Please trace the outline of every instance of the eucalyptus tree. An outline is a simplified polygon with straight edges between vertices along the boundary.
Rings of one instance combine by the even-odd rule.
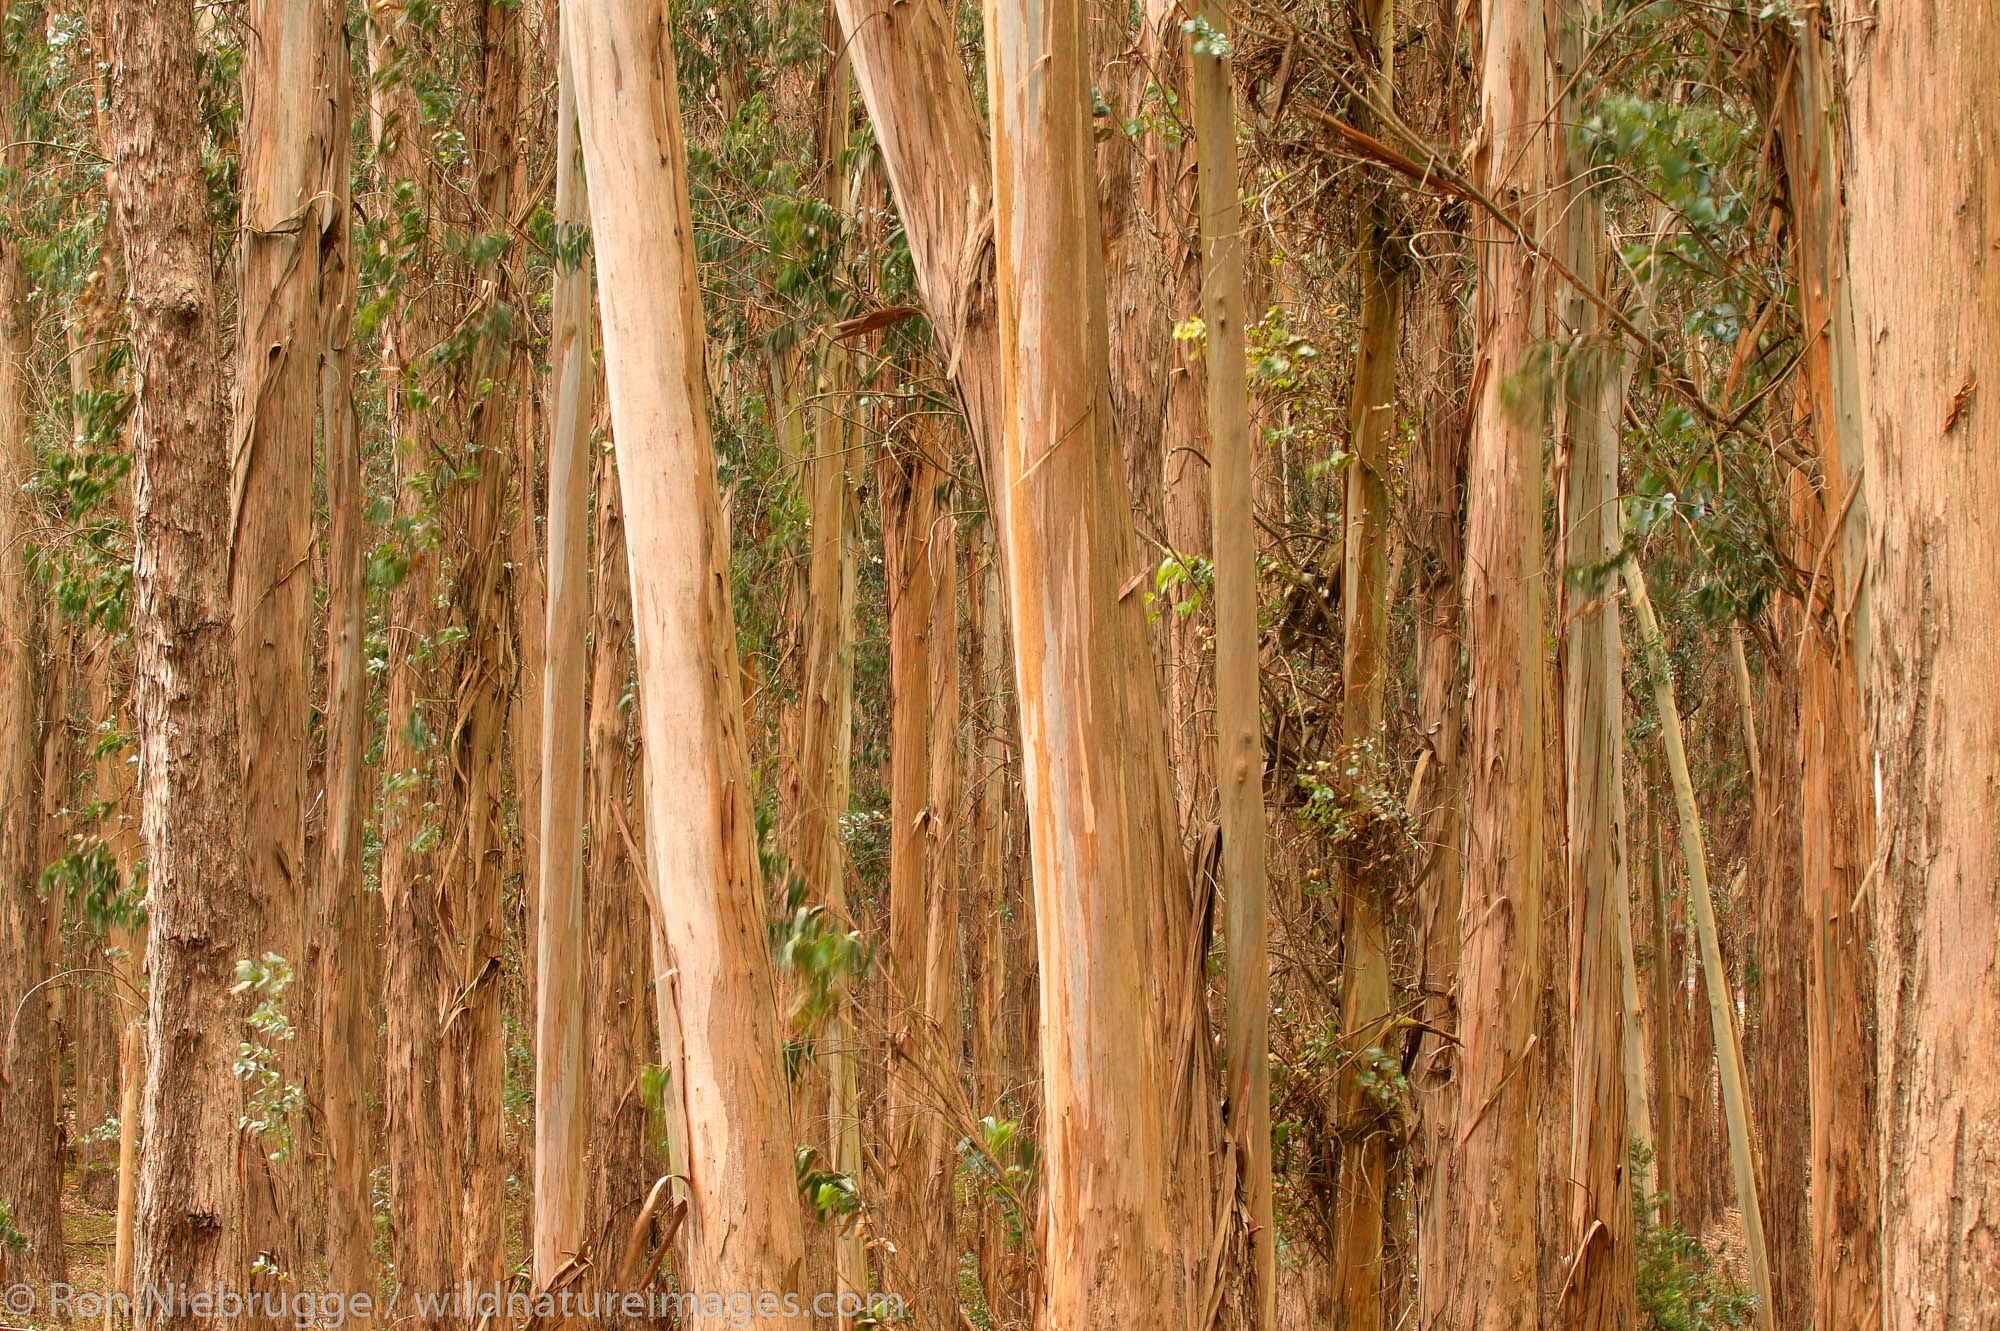
[[[565,39],[576,88],[613,428],[629,544],[652,876],[676,972],[680,1078],[671,1092],[686,1108],[689,1201],[683,1275],[692,1290],[797,1292],[803,1280],[803,1239],[794,1183],[793,1136],[756,849],[739,667],[726,573],[729,549],[714,471],[702,317],[687,186],[687,159],[667,11],[661,0],[617,0],[577,10]]]
[[[1449,1270],[1449,1324],[1464,1328],[1517,1328],[1537,1319],[1536,1123],[1539,1117],[1537,1051],[1542,965],[1543,850],[1541,501],[1546,372],[1537,360],[1545,298],[1542,275],[1524,240],[1484,217],[1474,241],[1479,247],[1472,422],[1467,470],[1464,592],[1467,681],[1463,887],[1460,920],[1457,1150],[1462,1209]],[[1476,185],[1535,235],[1549,168],[1543,125],[1548,113],[1542,7],[1519,0],[1483,0],[1480,13],[1479,122],[1471,168]]]
[[[134,1277],[139,1287],[219,1290],[244,1288],[242,1087],[235,1070],[244,1006],[236,995],[237,965],[253,941],[252,898],[246,881],[229,574],[231,490],[227,416],[217,354],[195,7],[183,0],[114,0],[106,6],[111,61],[109,123],[117,189],[112,212],[128,267],[128,302],[134,370],[132,623],[137,661],[141,821],[148,861],[148,1019]],[[223,1317],[140,1303],[134,1315],[140,1328],[224,1326]]]
[[[2000,1263],[1994,1260],[1991,1218],[2000,1213],[2000,1083],[1990,1053],[2000,1042],[2000,839],[1991,798],[2000,778],[2000,587],[1994,505],[2000,498],[2000,452],[1993,443],[2000,416],[2000,263],[1995,263],[1992,206],[2000,191],[2000,81],[2000,19],[1991,6],[1967,5],[1937,16],[1892,6],[1859,18],[1842,36],[1850,130],[1847,254],[1859,375],[1871,633],[1867,689],[1876,831],[1868,885],[1874,904],[1883,1323],[1891,1331],[1974,1323],[2000,1304]]]

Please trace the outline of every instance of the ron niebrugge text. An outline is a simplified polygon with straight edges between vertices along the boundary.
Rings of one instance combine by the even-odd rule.
[[[112,1294],[56,1283],[41,1290],[21,1283],[8,1288],[0,1300],[0,1313],[21,1318],[43,1315],[59,1319],[98,1319],[106,1314],[281,1322],[300,1329],[335,1331],[351,1321],[392,1320],[399,1312],[428,1320],[508,1319],[515,1322],[610,1318],[678,1318],[684,1323],[745,1326],[758,1322],[864,1316],[882,1321],[898,1320],[905,1311],[900,1294],[827,1291],[814,1294],[774,1291],[526,1291],[466,1286],[439,1292],[413,1292],[398,1286],[386,1299],[370,1292],[194,1289],[174,1284],[142,1287],[136,1295]]]

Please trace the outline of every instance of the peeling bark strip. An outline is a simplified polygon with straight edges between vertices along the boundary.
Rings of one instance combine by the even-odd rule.
[[[230,994],[236,961],[251,947],[251,904],[242,869],[243,821],[227,559],[231,487],[225,415],[215,349],[194,6],[186,0],[111,0],[107,7],[113,61],[109,115],[118,192],[112,211],[129,267],[129,307],[135,376],[133,633],[137,663],[141,821],[149,859],[148,1030],[134,1280],[141,1286],[242,1290],[246,1272],[239,1122],[241,1087],[233,1068],[243,1004]],[[221,1319],[166,1316],[149,1307],[137,1315],[139,1329],[223,1327]]]
[[[1851,132],[1849,266],[1861,382],[1873,639],[1869,697],[1877,834],[1868,888],[1875,906],[1883,1324],[1889,1331],[1980,1326],[2000,1305],[2000,1081],[1992,1055],[2000,1043],[2000,832],[1993,809],[2000,778],[2000,532],[1993,517],[2000,500],[2000,255],[1994,248],[2000,179],[2000,14],[1988,3],[1939,10],[1884,4],[1845,26]]]
[[[755,851],[738,665],[727,583],[728,551],[715,479],[686,166],[670,28],[662,0],[609,0],[577,9],[565,39],[575,81],[602,317],[606,367],[630,550],[649,819],[656,886],[678,975],[682,1077],[690,1150],[685,1285],[696,1290],[798,1291],[803,1277],[803,1240],[793,1174],[793,1127],[781,1063],[779,1022]]]

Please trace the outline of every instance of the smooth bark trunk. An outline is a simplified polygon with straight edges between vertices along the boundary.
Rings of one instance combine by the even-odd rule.
[[[654,879],[674,959],[691,1179],[684,1278],[691,1289],[794,1292],[802,1279],[803,1246],[793,1173],[793,1130],[783,1076],[778,1015],[755,847],[747,750],[727,577],[729,557],[715,476],[684,144],[667,12],[659,0],[620,0],[578,11],[566,41],[577,89],[610,396],[630,546],[649,832],[658,870]]]
[[[587,575],[591,472],[590,433],[595,375],[590,363],[591,288],[582,245],[587,219],[575,118],[573,81],[568,60],[558,53],[556,260],[551,354],[555,407],[548,457],[548,595],[544,638],[539,892],[536,899],[536,1061],[533,1270],[536,1285],[545,1288],[584,1239],[586,1150],[583,873],[586,642],[592,607]],[[610,821],[596,822],[599,849],[622,859]]]
[[[1231,24],[1221,3],[1205,3],[1200,13],[1214,37],[1195,41],[1191,53],[1203,255],[1202,306],[1207,346],[1207,409],[1216,606],[1216,780],[1222,841],[1222,890],[1227,903],[1225,972],[1228,1061],[1224,1079],[1238,1164],[1233,1192],[1249,1229],[1249,1326],[1268,1330],[1276,1327],[1276,1276],[1270,1121],[1269,974],[1256,524],[1252,503],[1253,439],[1247,378],[1244,219],[1239,198],[1232,65],[1225,48]]]
[[[1179,890],[1179,847],[1149,635],[1137,591],[1141,576],[1108,391],[1106,310],[1091,162],[1086,38],[1079,0],[1035,8],[994,0],[986,10],[1003,430],[989,488],[998,505],[1011,607],[1040,959],[1046,1199],[1043,1319],[1065,1328],[1187,1325],[1195,1292],[1182,1280],[1168,1225],[1180,1215],[1167,1138],[1168,1045],[1162,1026],[1180,1018],[1148,1001],[1171,990],[1164,979],[1152,986],[1132,958],[1150,955],[1162,977],[1190,963],[1173,949],[1184,944],[1159,907]]]

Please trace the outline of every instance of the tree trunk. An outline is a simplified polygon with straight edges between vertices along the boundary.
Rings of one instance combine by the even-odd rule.
[[[1361,315],[1348,419],[1350,460],[1344,474],[1342,606],[1343,634],[1341,718],[1346,768],[1357,773],[1356,785],[1381,782],[1388,772],[1383,725],[1388,643],[1388,537],[1391,501],[1388,476],[1396,429],[1396,366],[1402,331],[1403,283],[1387,200],[1379,195],[1365,204],[1356,246]],[[1389,866],[1365,843],[1348,849],[1341,865],[1343,966],[1340,1027],[1347,1042],[1346,1067],[1339,1084],[1341,1146],[1334,1261],[1336,1325],[1350,1331],[1379,1331],[1385,1315],[1384,1224],[1392,1121],[1382,1100],[1372,1092],[1386,1057],[1393,1003],[1387,923]],[[1394,109],[1394,0],[1370,0],[1362,8],[1363,67],[1368,71],[1368,96],[1354,112],[1365,130]]]
[[[1993,1232],[2000,1219],[2000,1081],[1991,1062],[2000,1034],[2000,833],[1993,816],[1993,791],[2000,786],[2000,580],[1994,506],[2000,499],[2000,451],[1992,446],[2000,416],[2000,266],[1993,251],[1995,199],[2000,199],[2000,83],[2000,15],[1987,5],[1934,14],[1888,5],[1846,28],[1852,171],[1847,182],[1853,315],[1865,404],[1862,425],[1873,631],[1869,693],[1877,827],[1869,889],[1874,903],[1884,1319],[1888,1331],[1976,1324],[2000,1304],[2000,1263]]]
[[[245,1273],[239,1086],[234,1068],[243,1007],[231,993],[238,961],[253,947],[252,902],[243,870],[243,825],[228,571],[230,484],[227,427],[216,352],[194,7],[185,0],[109,0],[109,51],[113,53],[109,115],[118,188],[113,210],[129,272],[128,299],[135,378],[133,635],[137,662],[141,819],[148,860],[148,1039],[134,1277],[139,1288],[242,1289]],[[140,1329],[225,1327],[225,1317],[167,1314],[142,1306],[135,1319]]]
[[[327,137],[326,196],[310,215],[317,224],[321,319],[319,388],[328,511],[325,817],[318,887],[321,925],[317,990],[326,1166],[326,1288],[353,1291],[375,1287],[372,1173],[374,1131],[367,1105],[379,1054],[368,1004],[370,959],[376,948],[376,898],[364,884],[364,833],[369,811],[364,777],[368,746],[366,491],[353,391],[352,322],[357,291],[350,212],[349,155],[352,96],[349,41],[343,6],[324,0],[315,11],[326,32],[328,122],[339,130]]]
[[[471,270],[480,294],[458,316],[472,330],[471,345],[448,362],[445,396],[469,413],[460,448],[448,452],[464,480],[450,487],[451,616],[464,642],[453,655],[445,780],[448,852],[444,862],[451,951],[447,973],[451,989],[442,1023],[445,1058],[445,1120],[457,1134],[458,1280],[483,1291],[500,1283],[505,1263],[506,1149],[502,1100],[504,1085],[502,865],[510,843],[505,823],[501,759],[513,681],[506,507],[510,486],[513,347],[511,310],[520,286],[512,253]],[[521,12],[515,0],[478,0],[465,14],[467,44],[478,60],[478,99],[464,129],[471,160],[471,193],[481,226],[494,227],[508,217],[517,148]]]
[[[37,758],[37,600],[28,565],[28,541],[37,520],[27,487],[37,467],[26,412],[29,322],[17,243],[11,236],[0,242],[0,1120],[8,1124],[9,1150],[0,1153],[0,1196],[20,1233],[32,1246],[26,1257],[6,1261],[8,1279],[43,1284],[67,1279],[61,1212],[56,1080],[46,988],[29,994],[51,971],[45,908],[41,898]]]
[[[1624,895],[1623,649],[1611,563],[1622,545],[1618,501],[1619,453],[1628,379],[1622,336],[1608,334],[1600,311],[1571,289],[1558,301],[1558,337],[1567,337],[1558,441],[1568,451],[1562,520],[1567,621],[1563,664],[1571,1075],[1569,1162],[1564,1175],[1568,1255],[1562,1288],[1562,1324],[1577,1331],[1628,1331],[1634,1324],[1634,1238],[1626,1075],[1620,929]],[[1556,147],[1563,255],[1571,270],[1602,288],[1608,270],[1603,203],[1587,174],[1590,164],[1565,132]],[[1593,5],[1556,0],[1551,17],[1556,28],[1554,74],[1573,90],[1581,73]],[[1585,113],[1583,99],[1572,90],[1564,99],[1561,123],[1574,125]]]
[[[308,760],[307,611],[312,591],[313,460],[321,329],[319,248],[322,192],[334,186],[327,173],[349,127],[330,118],[331,82],[346,73],[317,0],[254,0],[247,6],[242,76],[242,176],[229,571],[246,805],[238,814],[246,845],[245,872],[255,914],[250,956],[278,955],[304,971],[306,766]],[[295,1273],[306,1182],[302,1169],[306,1115],[285,1114],[246,1145],[249,1255],[263,1268]],[[288,1084],[303,1084],[307,1066],[295,1040],[271,1047],[271,1066]],[[302,986],[277,1000],[289,1016],[301,1013]]]
[[[1270,1331],[1276,1327],[1276,1276],[1270,1129],[1269,975],[1258,585],[1255,518],[1252,504],[1253,438],[1247,381],[1244,221],[1239,195],[1232,68],[1226,45],[1230,28],[1227,10],[1216,2],[1200,8],[1208,30],[1191,44],[1201,217],[1203,317],[1207,344],[1207,409],[1216,604],[1216,779],[1220,800],[1223,894],[1227,902],[1226,1007],[1228,1062],[1225,1078],[1237,1164],[1234,1199],[1246,1216],[1250,1239],[1250,1326]]]
[[[1463,1212],[1457,1259],[1448,1263],[1450,1324],[1462,1328],[1520,1328],[1538,1318],[1536,1216],[1537,1027],[1542,985],[1541,911],[1543,890],[1541,445],[1546,387],[1533,361],[1543,322],[1538,272],[1522,244],[1488,221],[1479,239],[1475,404],[1466,482],[1465,649],[1469,660],[1463,901],[1461,912],[1458,1143]],[[1542,19],[1537,4],[1481,0],[1481,119],[1472,166],[1473,179],[1534,234],[1547,161],[1537,128],[1547,112]]]
[[[629,538],[650,833],[657,834],[657,888],[677,970],[684,1099],[690,1141],[686,1287],[704,1290],[794,1291],[802,1278],[803,1246],[793,1173],[793,1134],[780,1054],[778,1016],[755,847],[735,636],[727,587],[728,553],[714,471],[686,163],[667,14],[658,0],[620,0],[578,11],[566,41],[576,82],[610,395]]]
[[[1420,447],[1412,460],[1409,489],[1418,588],[1417,709],[1426,744],[1416,760],[1423,780],[1408,802],[1417,817],[1425,865],[1418,899],[1421,1013],[1426,1029],[1415,1032],[1410,1079],[1417,1120],[1411,1149],[1418,1197],[1414,1240],[1418,1324],[1436,1328],[1449,1307],[1464,1214],[1456,1139],[1459,930],[1462,894],[1462,755],[1465,719],[1461,579],[1464,570],[1466,422],[1471,384],[1460,293],[1465,270],[1462,246],[1441,255],[1435,267],[1419,273],[1413,381],[1422,386]],[[1458,60],[1459,12],[1452,0],[1440,0],[1425,13],[1420,72],[1426,94],[1419,106],[1434,136],[1455,140],[1461,135],[1464,74]]]
[[[593,652],[590,675],[590,871],[585,886],[585,920],[589,938],[588,1033],[590,1125],[589,1225],[585,1233],[598,1255],[594,1286],[601,1291],[623,1293],[615,1263],[653,1182],[646,1152],[647,1109],[639,1085],[641,1065],[647,1062],[652,1018],[639,983],[652,969],[647,940],[651,929],[625,829],[635,824],[637,748],[632,709],[627,705],[633,657],[631,589],[617,473],[609,449],[598,455],[595,530],[596,581],[592,599]]]
[[[922,1201],[921,1259],[936,1321],[948,1327],[959,1304],[956,1234],[956,1169],[950,1113],[961,1103],[960,1074],[963,1047],[959,845],[962,837],[960,740],[961,678],[959,657],[958,536],[952,491],[939,468],[938,510],[923,542],[924,557],[933,566],[927,633],[929,665],[927,792],[924,820],[925,892],[921,907],[925,913],[922,994],[923,1038],[917,1049],[933,1087],[925,1096],[916,1158]],[[918,445],[928,454],[940,449],[956,428],[919,416]]]
[[[1179,934],[1159,927],[1157,902],[1175,890],[1179,852],[1149,637],[1136,591],[1141,578],[1107,391],[1105,304],[1093,183],[1082,5],[1065,0],[1041,10],[994,2],[987,11],[1004,434],[993,493],[1007,496],[1001,514],[1015,650],[1040,957],[1046,1218],[1043,1318],[1059,1327],[1178,1326],[1189,1320],[1192,1291],[1178,1279],[1168,1225],[1178,1214],[1163,1117],[1166,1055],[1162,1026],[1180,1014],[1153,1008],[1145,974],[1130,964],[1152,947],[1156,972],[1170,975]]]
[[[592,607],[587,575],[591,471],[590,438],[595,377],[590,362],[591,288],[580,246],[587,221],[570,64],[559,52],[555,222],[558,240],[553,299],[554,427],[549,444],[548,585],[543,675],[540,871],[537,899],[535,1170],[533,1273],[536,1286],[546,1288],[585,1237],[586,1154],[583,874],[586,641]],[[626,858],[611,818],[627,796],[622,782],[610,793],[617,771],[601,771],[592,763],[606,797],[596,802],[599,856],[614,866]],[[600,662],[592,677],[607,679],[611,696],[592,698],[612,711],[598,723],[615,729],[622,753],[623,719],[616,711],[623,684],[623,658],[600,636]],[[603,607],[622,622],[629,639],[629,611],[613,602]],[[631,890],[631,883],[607,877],[603,890]]]
[[[1833,83],[1827,27],[1822,18],[1805,24],[1798,35],[1795,94],[1780,107],[1779,134],[1793,203],[1800,317],[1807,336],[1801,376],[1819,474],[1817,491],[1796,481],[1793,508],[1801,558],[1825,560],[1807,595],[1801,659],[1800,758],[1803,907],[1809,939],[1805,954],[1810,1170],[1811,1321],[1814,1326],[1874,1331],[1882,1319],[1873,915],[1862,890],[1874,845],[1874,810],[1866,794],[1862,697],[1869,629],[1866,504],[1860,493],[1863,467],[1858,372],[1843,230],[1844,218],[1833,138],[1819,110],[1831,103]]]
[[[1809,919],[1803,909],[1799,801],[1801,680],[1792,654],[1764,653],[1762,796],[1760,826],[1750,842],[1756,885],[1756,970],[1746,989],[1759,1018],[1758,1056],[1752,1083],[1763,1169],[1760,1195],[1768,1197],[1774,1316],[1779,1326],[1805,1326],[1811,1319],[1809,1232],[1810,1132],[1800,1133],[1797,1125],[1810,1122],[1806,974],[1811,946]],[[1782,644],[1800,639],[1795,608],[1786,604],[1773,607]]]
[[[445,1193],[457,1174],[441,1103],[441,1016],[455,989],[447,975],[437,879],[438,802],[434,793],[444,777],[433,700],[447,687],[434,654],[440,569],[439,540],[431,490],[431,427],[418,406],[428,387],[419,360],[436,335],[439,318],[435,288],[400,291],[381,328],[386,430],[396,452],[393,521],[401,574],[387,593],[383,627],[388,678],[382,785],[380,878],[385,940],[384,960],[386,1152],[390,1173],[392,1260],[397,1279],[412,1291],[444,1291],[457,1277],[458,1232]],[[371,15],[370,64],[375,145],[385,196],[410,190],[420,202],[430,182],[421,113],[409,73],[428,53],[412,43],[425,39],[406,14],[380,11]],[[426,230],[400,256],[404,264],[435,263],[434,247]],[[450,1320],[415,1306],[415,1331],[428,1331]]]
[[[859,516],[852,455],[859,447],[852,415],[856,410],[854,365],[846,348],[835,342],[822,351],[819,398],[808,459],[802,463],[811,521],[803,628],[805,659],[799,726],[797,856],[809,899],[826,907],[832,928],[849,928],[848,860],[841,829],[851,802],[854,707],[855,624],[859,565]],[[828,1132],[831,1170],[852,1178],[862,1178],[861,1130],[852,993],[848,977],[841,978],[826,1056]],[[865,1293],[870,1286],[864,1237],[858,1217],[838,1217],[833,1242],[834,1278],[840,1290]],[[847,107],[843,96],[838,123],[845,129]]]
[[[1671,914],[1662,826],[1649,802],[1646,839],[1651,931],[1652,1095],[1657,1111],[1654,1189],[1659,1198],[1658,1223],[1669,1223],[1682,1213],[1677,1172],[1682,1153],[1681,1137],[1687,1123],[1680,1111],[1678,1051],[1675,1035],[1683,985]]]
[[[949,587],[952,572],[934,560],[930,540],[940,521],[939,493],[944,477],[919,440],[886,443],[876,463],[890,656],[888,964],[890,975],[887,1078],[880,1150],[885,1221],[896,1250],[889,1287],[912,1290],[928,1318],[940,1315],[934,1303],[950,1286],[939,1282],[939,1263],[949,1260],[928,1245],[928,1137],[936,1095],[929,1082],[937,1073],[925,1023],[930,898],[934,889],[930,876],[931,782],[934,639],[939,575]]]

